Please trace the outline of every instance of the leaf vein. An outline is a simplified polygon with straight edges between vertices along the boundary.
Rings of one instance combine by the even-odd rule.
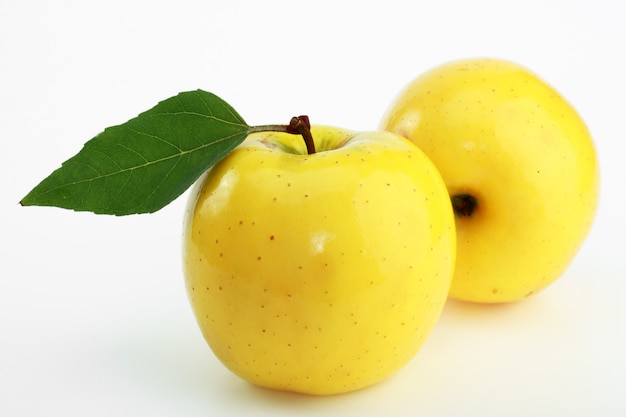
[[[161,179],[159,183],[153,189],[150,193],[150,194],[146,196],[145,200],[146,204],[163,185],[167,179],[178,166],[180,163],[182,159],[182,155],[180,155],[178,159],[175,163],[170,169]]]
[[[137,155],[143,159],[147,164],[149,161],[144,155],[128,146],[122,143],[118,143],[117,145],[122,148],[128,151]]]
[[[202,113],[191,111],[185,111],[167,112],[157,113],[150,116],[150,117],[169,116],[174,116],[185,115],[196,116],[204,118],[212,121],[216,121],[226,125],[241,127],[249,127],[244,123],[242,123],[230,109],[228,109],[229,113],[235,118],[237,118],[236,122],[231,121],[214,116],[212,113],[207,115]]]
[[[128,177],[127,177],[125,182],[120,186],[117,193],[111,197],[111,201],[110,199],[108,206],[107,204],[106,210],[109,210],[110,208],[113,204],[119,197],[122,192],[128,185],[133,175],[134,171],[130,171]]]
[[[185,151],[181,150],[179,153],[171,155],[128,168],[121,168],[117,171],[106,174],[101,174],[96,177],[90,178],[64,183],[56,187],[52,187],[40,195],[44,195],[62,188],[76,185],[84,183],[89,183],[122,174],[129,171],[133,171],[146,168],[159,163],[168,161],[174,158],[179,158],[185,155],[191,154],[195,152],[198,152],[206,148],[230,139],[242,133],[241,131],[233,134],[217,139],[209,143],[204,144],[201,146]],[[88,164],[83,164],[94,169],[96,168]]]
[[[184,152],[181,148],[171,142],[168,141],[156,135],[155,135],[128,127],[129,130],[138,135],[145,136],[149,138],[155,139],[168,145],[174,148],[178,151],[180,152]]]

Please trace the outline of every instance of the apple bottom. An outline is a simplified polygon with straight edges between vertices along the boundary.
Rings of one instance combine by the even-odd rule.
[[[266,312],[253,315],[240,315],[234,314],[218,326],[206,323],[222,317],[197,317],[204,336],[212,350],[222,363],[234,373],[253,384],[268,388],[317,395],[337,394],[356,390],[376,383],[388,377],[408,362],[420,348],[438,317],[441,306],[430,306],[430,314],[409,320],[403,320],[413,302],[405,303],[402,299],[382,305],[363,304],[357,296],[348,301],[328,302],[324,305],[299,297],[269,292],[274,299],[274,305],[262,307]],[[371,311],[361,311],[364,307],[368,309],[388,311],[385,316],[373,316]],[[402,343],[393,343],[400,338]]]

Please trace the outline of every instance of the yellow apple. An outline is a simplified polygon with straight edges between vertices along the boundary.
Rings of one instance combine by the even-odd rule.
[[[184,236],[184,266],[187,292],[201,331],[218,359],[233,372],[253,384],[274,389],[318,395],[335,394],[355,390],[376,383],[394,373],[414,356],[439,318],[449,290],[455,254],[454,216],[443,180],[431,162],[410,141],[388,132],[357,133],[335,128],[313,126],[312,132],[317,152],[308,155],[301,137],[284,133],[254,133],[199,181],[190,197]]]
[[[592,225],[598,200],[599,172],[595,149],[587,127],[575,109],[554,89],[528,70],[512,62],[496,59],[469,59],[448,63],[433,69],[413,80],[399,95],[382,121],[381,127],[408,138],[429,156],[439,170],[448,188],[456,216],[457,244],[457,261],[450,296],[457,299],[487,303],[515,301],[538,292],[560,277],[576,254]]]

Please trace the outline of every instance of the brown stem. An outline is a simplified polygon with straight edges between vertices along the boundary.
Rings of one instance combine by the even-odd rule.
[[[308,155],[316,153],[315,145],[311,131],[311,127],[308,116],[303,115],[301,116],[293,117],[290,121],[289,125],[266,125],[250,127],[248,133],[259,132],[282,132],[292,134],[298,134],[302,136],[304,140]]]

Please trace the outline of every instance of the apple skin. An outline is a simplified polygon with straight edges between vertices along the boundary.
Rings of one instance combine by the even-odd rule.
[[[452,276],[455,253],[454,215],[442,178],[429,160],[409,141],[388,132],[357,133],[335,128],[313,126],[312,131],[318,152],[307,156],[302,137],[283,133],[255,133],[205,175],[190,196],[183,238],[184,269],[188,296],[203,335],[218,359],[230,370],[251,383],[268,388],[317,395],[337,394],[362,388],[383,380],[403,366],[414,356],[438,320],[447,297]]]
[[[441,173],[451,196],[473,196],[477,204],[471,215],[456,215],[457,245],[457,263],[450,296],[457,299],[485,303],[508,302],[518,300],[540,291],[560,277],[574,258],[590,230],[596,211],[599,193],[599,169],[595,148],[588,129],[578,113],[556,90],[522,66],[505,60],[478,58],[452,62],[436,67],[413,80],[398,96],[381,123],[381,128],[408,138],[429,156]]]

